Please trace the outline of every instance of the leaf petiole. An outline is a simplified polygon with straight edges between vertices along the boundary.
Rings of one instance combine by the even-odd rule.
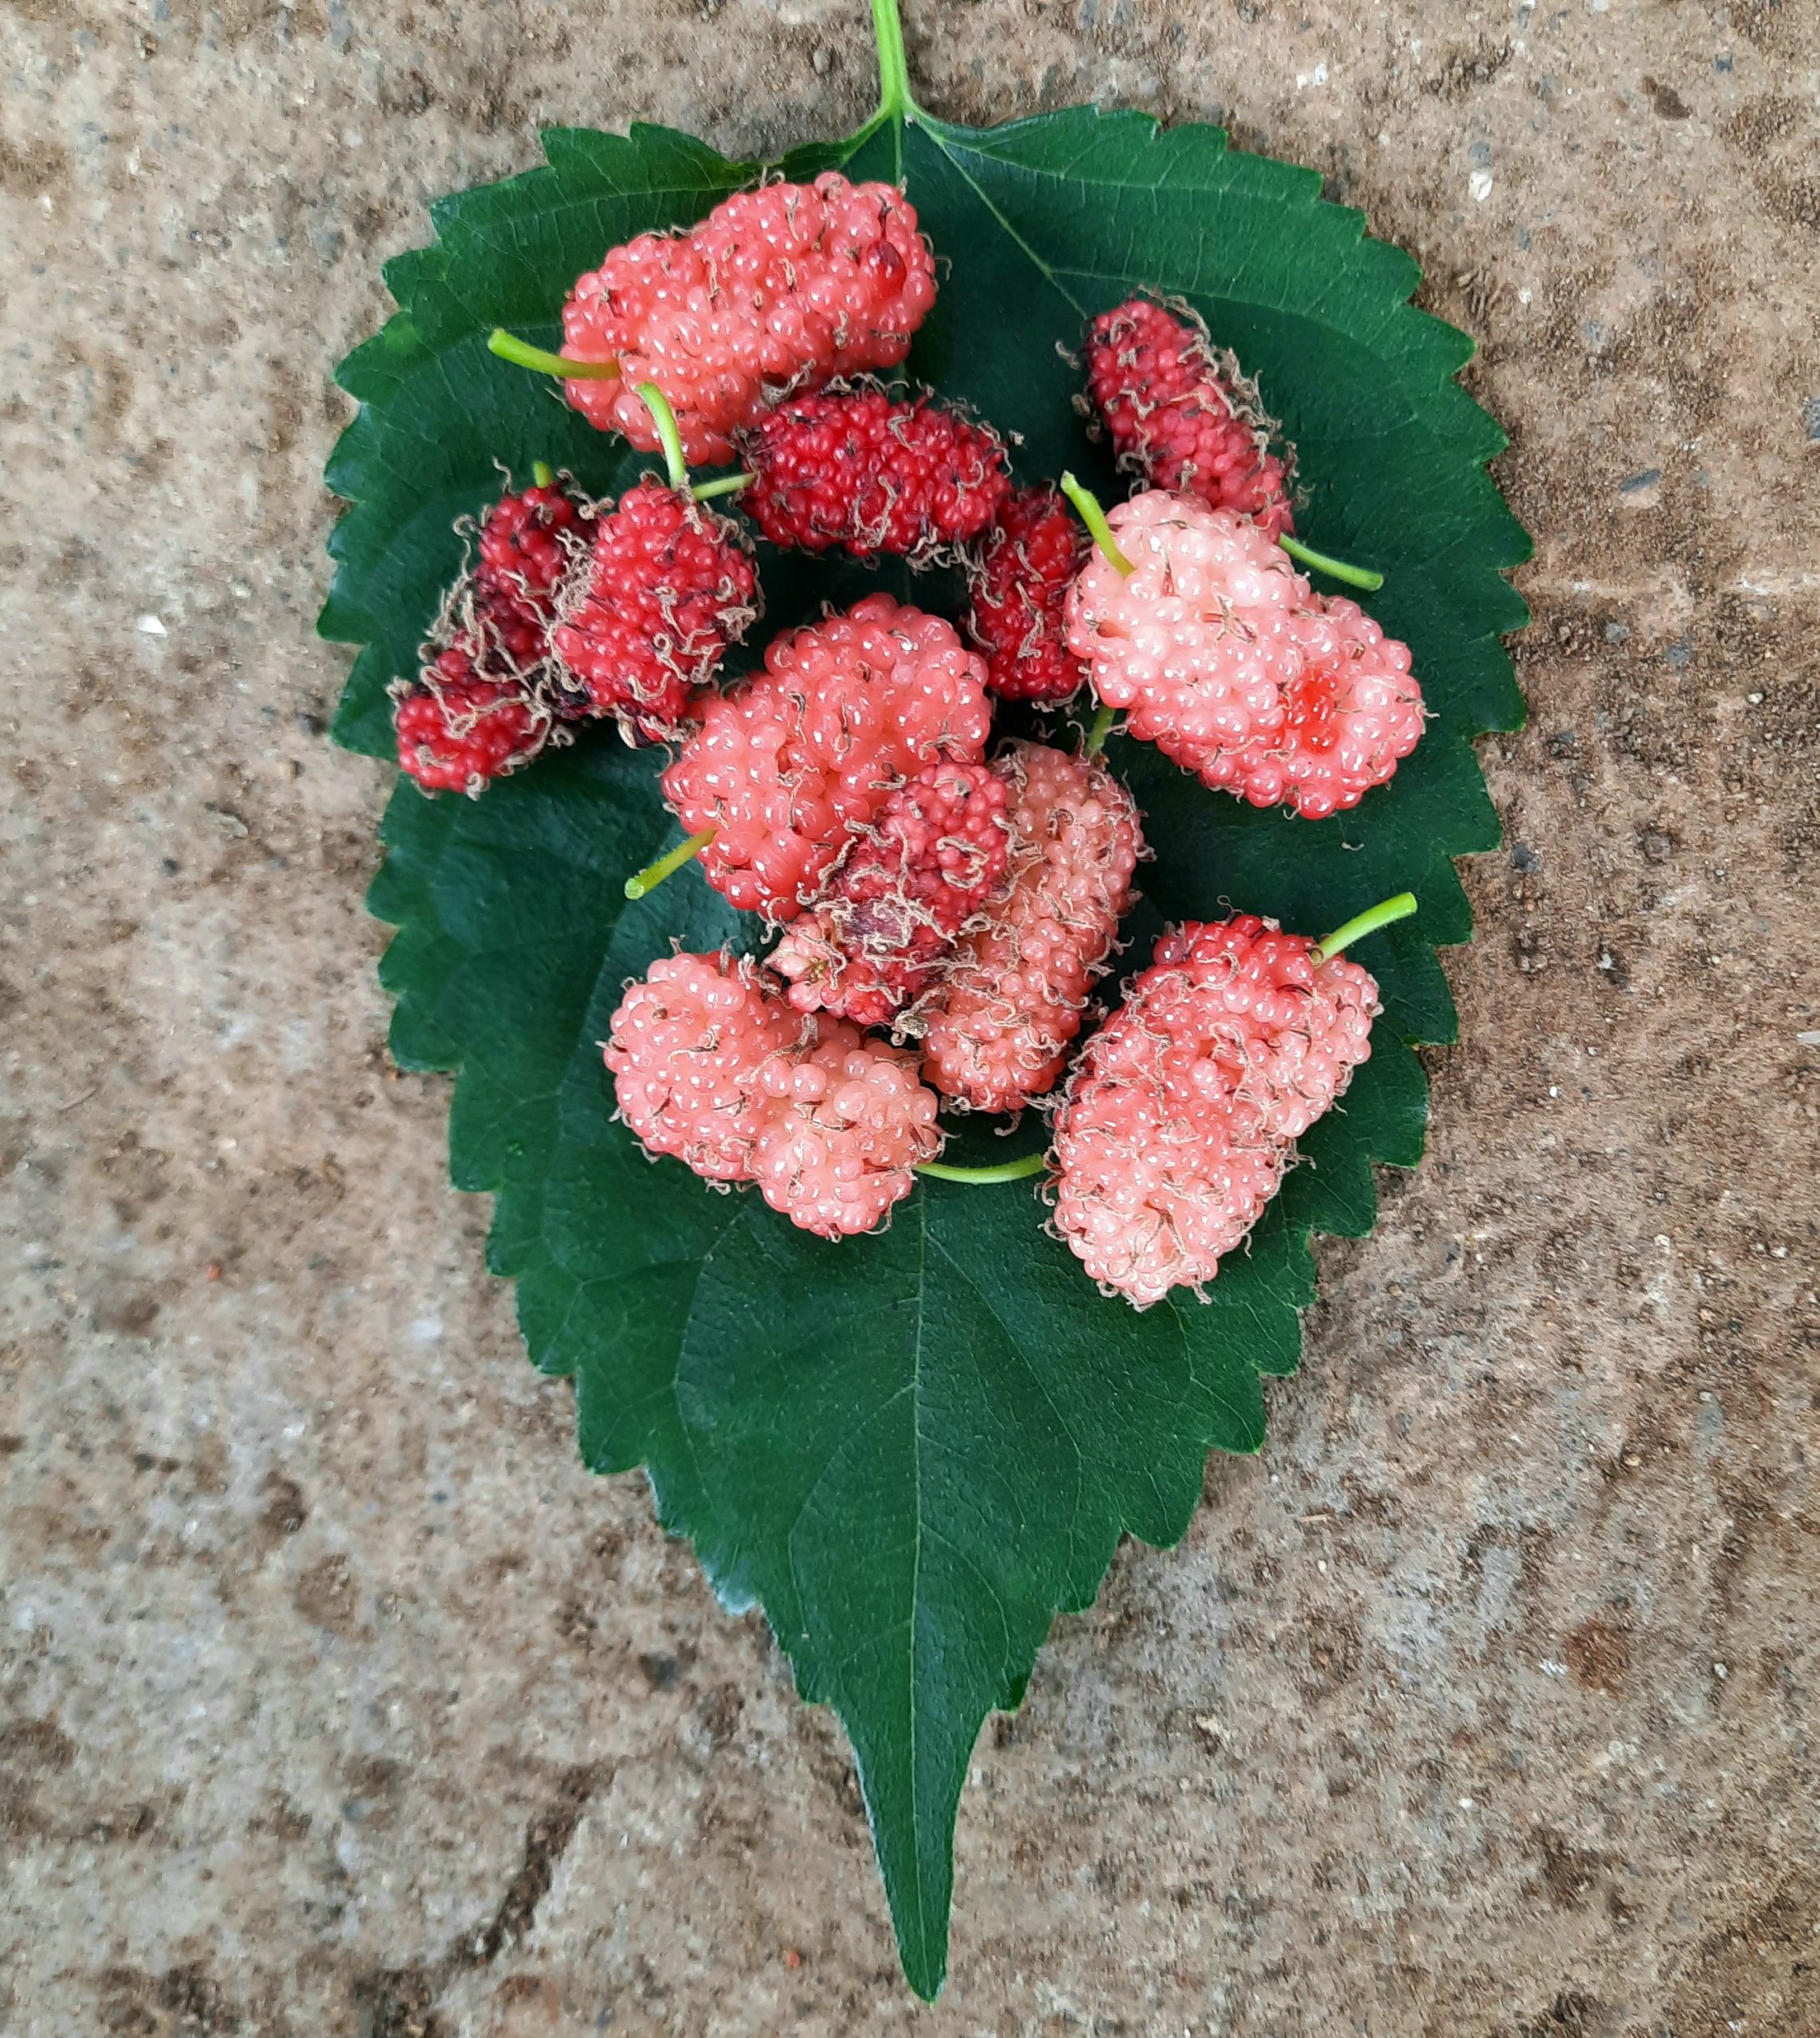
[[[1322,964],[1333,958],[1353,943],[1395,922],[1415,915],[1419,904],[1414,893],[1405,892],[1385,900],[1347,922],[1319,943],[1314,952]]]
[[[1376,591],[1384,585],[1384,575],[1372,569],[1356,566],[1310,548],[1288,534],[1279,534],[1277,541],[1280,548],[1297,562],[1346,584],[1369,591]]]
[[[981,1167],[963,1167],[936,1162],[925,1162],[916,1166],[913,1172],[934,1178],[977,1185],[996,1184],[1029,1177],[1041,1171],[1047,1164],[1047,1154],[1039,1152],[1019,1160]]]
[[[499,357],[529,369],[570,380],[603,380],[618,378],[622,372],[617,360],[583,360],[533,347],[502,329],[494,329],[488,340],[489,350]]]
[[[875,119],[881,121],[895,118],[908,119],[916,111],[910,93],[906,52],[896,0],[872,0],[872,13],[878,51],[881,89],[880,103]]]
[[[1064,473],[1060,478],[1060,488],[1080,514],[1099,550],[1123,576],[1130,576],[1135,567],[1119,546],[1097,498],[1070,473]]]
[[[713,840],[717,830],[711,827],[691,835],[669,852],[625,881],[624,895],[630,900],[640,900],[695,857]]]

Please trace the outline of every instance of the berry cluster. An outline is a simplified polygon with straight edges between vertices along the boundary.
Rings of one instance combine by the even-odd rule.
[[[940,1110],[1053,1112],[1053,1226],[1100,1285],[1146,1308],[1180,1286],[1201,1293],[1275,1193],[1295,1147],[1368,1056],[1377,986],[1338,947],[1414,904],[1394,900],[1318,947],[1250,914],[1167,932],[1115,1013],[1078,1052],[1146,852],[1137,805],[1099,754],[1114,717],[1210,786],[1310,820],[1343,811],[1389,778],[1421,736],[1425,713],[1408,654],[1353,602],[1318,595],[1289,557],[1371,584],[1292,537],[1291,450],[1276,447],[1253,388],[1191,312],[1136,297],[1094,319],[1086,336],[1087,396],[1138,489],[1107,515],[1072,478],[1014,488],[1006,439],[955,408],[867,378],[901,361],[935,299],[934,261],[901,192],[827,174],[807,187],[775,183],[727,201],[688,233],[640,235],[575,286],[560,357],[495,334],[496,353],[562,376],[569,401],[592,422],[664,454],[668,472],[598,504],[548,478],[494,505],[396,717],[401,761],[425,787],[471,791],[525,763],[568,722],[610,718],[629,741],[673,744],[661,786],[687,839],[627,885],[636,897],[693,857],[707,884],[778,935],[764,961],[678,953],[627,987],[604,1050],[621,1116],[646,1149],[722,1187],[749,1184],[794,1224],[830,1239],[875,1229],[941,1150]],[[772,639],[758,669],[722,691],[718,673],[761,605],[752,541],[703,498],[733,494],[758,533],[779,549],[966,568],[966,629],[881,591]],[[1099,712],[1081,748],[1019,736],[990,749],[994,697],[1050,709],[1089,685]],[[737,458],[744,470],[692,490],[685,463]]]

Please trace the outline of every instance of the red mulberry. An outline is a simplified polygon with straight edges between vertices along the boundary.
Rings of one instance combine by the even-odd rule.
[[[1271,450],[1271,427],[1259,404],[1256,386],[1242,375],[1234,356],[1214,349],[1205,326],[1193,313],[1180,318],[1152,300],[1139,296],[1096,318],[1089,330],[1087,350],[1089,393],[1107,426],[1122,467],[1140,474],[1150,487],[1193,495],[1213,508],[1225,508],[1253,518],[1271,540],[1294,528],[1284,462]]]
[[[986,529],[1010,490],[1004,447],[996,433],[924,396],[896,402],[875,384],[798,396],[771,410],[740,439],[740,454],[756,479],[741,497],[741,506],[772,544],[815,552],[840,545],[855,556],[900,555],[919,564]]]
[[[551,634],[567,686],[586,696],[594,713],[615,715],[629,741],[671,740],[689,715],[696,692],[713,679],[729,643],[738,641],[756,615],[756,578],[749,551],[735,525],[680,491],[647,479],[626,492],[615,510],[596,517],[592,550],[578,561],[560,592],[561,619]]]
[[[982,545],[974,572],[967,624],[969,634],[986,654],[988,687],[1004,698],[1049,703],[1065,701],[1075,695],[1085,676],[1085,668],[1067,646],[1064,611],[1067,592],[1089,549],[1086,533],[1057,490],[1045,487],[1019,491],[1006,502]]]
[[[1010,844],[1006,779],[983,766],[943,759],[889,794],[872,823],[857,831],[808,910],[792,923],[769,959],[769,966],[791,982],[787,996],[799,1009],[822,1009],[865,1027],[886,1025],[924,992],[966,924],[994,900],[1006,873]]]

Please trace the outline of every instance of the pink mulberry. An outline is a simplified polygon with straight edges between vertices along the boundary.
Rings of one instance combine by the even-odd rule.
[[[795,917],[855,828],[870,823],[897,784],[941,755],[969,763],[980,759],[990,722],[981,660],[963,646],[951,625],[878,592],[841,615],[775,639],[766,651],[764,670],[728,693],[709,697],[701,728],[689,738],[663,776],[664,792],[689,832],[717,831],[700,856],[706,880],[737,907],[783,922]]]
[[[1131,983],[1123,1005],[1083,1051],[1056,1125],[1055,1227],[1096,1280],[1144,1309],[1180,1286],[1199,1290],[1248,1232],[1278,1188],[1295,1139],[1330,1107],[1369,1054],[1370,1022],[1379,1009],[1376,983],[1360,966],[1338,957],[1322,962],[1314,943],[1250,915],[1216,924],[1187,923],[1158,943],[1152,966]]]
[[[724,1184],[748,1181],[763,1115],[757,1086],[760,1071],[771,1058],[787,1056],[805,1033],[802,1018],[766,991],[752,966],[721,955],[678,955],[653,962],[645,980],[631,985],[611,1021],[604,1059],[615,1082],[619,1113],[650,1153],[679,1158],[700,1177]]]
[[[1294,527],[1284,461],[1271,449],[1271,427],[1262,412],[1255,385],[1244,377],[1233,355],[1214,349],[1205,326],[1193,312],[1178,317],[1155,301],[1138,296],[1098,317],[1090,327],[1087,348],[1089,392],[1109,431],[1122,467],[1140,474],[1147,486],[1194,496],[1211,508],[1226,508],[1252,518],[1272,541]]]
[[[620,373],[611,380],[568,380],[568,400],[599,428],[618,431],[642,451],[657,450],[655,428],[635,385],[654,382],[673,407],[691,463],[721,463],[732,458],[732,433],[756,420],[781,391],[900,363],[936,296],[933,263],[910,205],[894,186],[852,184],[830,170],[808,186],[777,182],[728,198],[686,234],[645,233],[610,252],[600,268],[579,279],[564,308],[565,352],[578,359],[617,361]]]
[[[1105,705],[1127,711],[1128,729],[1203,779],[1259,806],[1285,804],[1312,820],[1353,806],[1369,789],[1387,782],[1421,736],[1425,713],[1408,651],[1349,600],[1320,598],[1262,529],[1229,510],[1211,510],[1190,498],[1151,491],[1114,508],[1107,518],[1134,570],[1126,576],[1096,550],[1076,581],[1067,604],[1068,644],[1088,664],[1095,692]]]
[[[604,1054],[622,1116],[650,1154],[680,1158],[697,1174],[719,1184],[756,1182],[766,1201],[800,1227],[830,1238],[874,1229],[914,1185],[914,1169],[940,1150],[937,1098],[916,1080],[915,1056],[866,1037],[847,1023],[793,1011],[749,962],[736,962],[724,954],[660,959],[628,993],[614,1016]]]
[[[867,1037],[847,1022],[817,1016],[806,1020],[811,1041],[787,1061],[769,1063],[762,1073],[764,1116],[753,1160],[753,1177],[767,1202],[800,1227],[827,1238],[872,1231],[914,1186],[914,1168],[935,1157],[943,1141],[935,1121],[939,1100],[917,1080],[916,1056]]]
[[[1013,743],[998,763],[1012,788],[1011,888],[986,927],[964,939],[953,963],[930,998],[924,1054],[924,1074],[942,1093],[978,1111],[1011,1111],[1053,1087],[1081,1022],[1090,988],[1107,966],[1120,919],[1132,900],[1131,879],[1144,845],[1131,797],[1100,763],[1036,744]]]
[[[969,634],[986,654],[988,687],[1003,698],[1053,703],[1072,698],[1085,677],[1085,668],[1067,646],[1064,611],[1067,594],[1089,547],[1085,532],[1057,490],[1045,487],[1021,490],[1008,500],[982,542],[974,571],[967,623]]]
[[[983,766],[941,759],[889,794],[872,823],[855,833],[808,909],[792,923],[767,962],[790,982],[789,1000],[800,1009],[820,1008],[865,1026],[885,1025],[923,993],[965,925],[996,900],[1006,871],[1010,848],[1005,779]]]
[[[596,715],[614,714],[629,741],[671,740],[689,716],[695,693],[714,678],[728,645],[740,638],[756,614],[756,578],[748,546],[736,525],[681,491],[647,478],[626,492],[613,510],[597,514],[591,550],[578,559],[560,591],[561,619],[550,634],[567,689],[585,697]]]
[[[776,406],[740,438],[740,453],[756,479],[740,502],[767,538],[780,547],[818,552],[838,545],[856,556],[900,556],[918,565],[985,529],[1010,490],[1003,443],[994,432],[927,397],[896,401],[874,384],[802,395]]]

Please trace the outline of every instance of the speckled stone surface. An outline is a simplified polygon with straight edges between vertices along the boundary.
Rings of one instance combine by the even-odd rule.
[[[960,1814],[951,1984],[932,2011],[901,1987],[846,1750],[826,1716],[801,1708],[759,1619],[724,1616],[634,1479],[591,1481],[574,1458],[568,1388],[533,1376],[481,1253],[487,1211],[445,1186],[443,1083],[396,1075],[362,898],[387,773],[322,739],[346,654],[311,638],[334,508],[318,475],[346,410],[327,368],[386,315],[381,260],[423,240],[435,195],[531,164],[540,121],[666,120],[743,151],[853,125],[873,94],[869,29],[857,0],[419,5],[12,0],[0,12],[0,2028],[25,2038],[471,2038],[617,2032],[1429,2038],[1797,2038],[1820,2031],[1814,1751],[1816,1099],[1820,1099],[1816,638],[1820,618],[1820,18],[1811,2],[1361,8],[1333,0],[908,0],[912,68],[930,106],[975,121],[1092,97],[1232,124],[1242,143],[1308,162],[1428,267],[1424,301],[1482,339],[1470,381],[1513,434],[1498,476],[1538,541],[1521,663],[1532,725],[1482,748],[1512,846],[1469,869],[1482,934],[1451,959],[1463,1044],[1436,1056],[1433,1146],[1368,1243],[1328,1247],[1302,1376],[1272,1391],[1273,1439],[1256,1462],[1217,1462],[1182,1548],[1124,1551],[1094,1614],[1059,1623],[1019,1717],[988,1726]]]

